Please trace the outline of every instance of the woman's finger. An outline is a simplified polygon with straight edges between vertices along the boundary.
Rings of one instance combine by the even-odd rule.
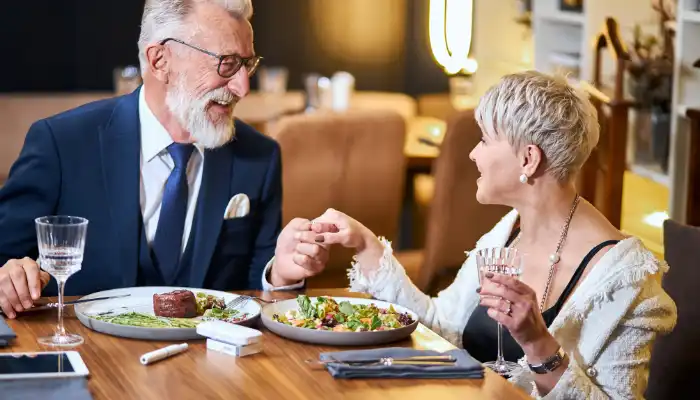
[[[480,305],[484,306],[491,309],[491,308],[496,310],[509,316],[513,316],[512,315],[515,305],[507,300],[499,298],[492,298],[490,297],[486,298],[482,297],[480,301]]]
[[[517,292],[506,286],[486,281],[482,287],[480,288],[479,293],[482,296],[501,298],[508,300],[514,303],[524,301],[523,295]]]
[[[502,312],[493,308],[489,308],[487,311],[487,315],[497,322],[501,323],[505,327],[510,331],[514,331],[516,321]]]
[[[489,272],[485,274],[485,278],[490,281],[494,282],[507,287],[518,293],[523,294],[529,294],[533,292],[532,288],[531,288],[524,283],[513,277],[507,275],[501,274],[495,274]]]
[[[311,225],[311,229],[313,232],[320,233],[324,233],[328,232],[335,233],[339,232],[338,228],[335,224],[331,223],[323,222],[318,222],[314,221]]]
[[[326,240],[323,234],[319,234],[311,231],[299,231],[294,234],[294,239],[295,239],[303,243],[311,243],[309,244],[318,243],[322,243]]]

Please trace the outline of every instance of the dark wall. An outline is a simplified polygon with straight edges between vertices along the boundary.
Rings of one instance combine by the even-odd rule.
[[[116,66],[137,62],[137,41],[143,0],[96,1],[92,0],[49,0],[15,1],[5,0],[0,9],[0,92],[35,91],[65,91],[112,90],[112,69]]]
[[[414,94],[447,91],[447,80],[439,67],[434,62],[430,53],[427,36],[427,0],[254,0],[255,12],[253,20],[257,52],[265,58],[264,65],[285,65],[290,71],[289,88],[301,89],[301,75],[311,72],[329,75],[338,70],[350,71],[356,78],[356,87],[360,90],[396,91]],[[0,16],[0,92],[112,90],[112,68],[137,63],[137,39],[144,0],[35,0],[31,1],[3,1]]]

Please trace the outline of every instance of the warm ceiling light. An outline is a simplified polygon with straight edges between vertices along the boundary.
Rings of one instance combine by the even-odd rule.
[[[447,74],[452,75],[460,73],[473,74],[478,68],[477,62],[469,57],[472,39],[473,11],[473,0],[430,0],[429,11],[429,36],[432,53],[437,63],[441,65]]]

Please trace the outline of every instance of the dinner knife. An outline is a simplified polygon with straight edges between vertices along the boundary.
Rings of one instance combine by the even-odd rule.
[[[132,294],[124,294],[122,295],[108,296],[92,298],[88,299],[81,299],[72,301],[64,302],[64,306],[66,306],[97,301],[128,297]],[[59,303],[55,302],[43,304],[23,311],[21,312],[28,312],[44,310],[50,309],[58,307]]]

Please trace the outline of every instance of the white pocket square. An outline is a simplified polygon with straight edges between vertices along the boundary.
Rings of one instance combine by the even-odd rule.
[[[229,219],[243,217],[248,215],[250,207],[250,203],[249,199],[247,195],[243,193],[239,193],[231,198],[225,210],[224,219]]]

